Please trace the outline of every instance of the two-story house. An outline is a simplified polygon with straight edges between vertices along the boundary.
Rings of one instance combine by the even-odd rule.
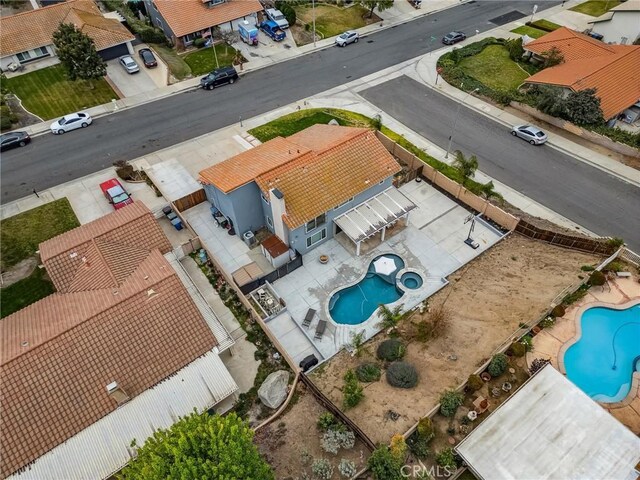
[[[616,6],[601,16],[587,23],[592,25],[591,32],[602,35],[603,42],[619,44],[632,44],[640,38],[640,0],[629,0]]]
[[[392,184],[393,178],[402,168],[377,138],[374,131],[364,128],[355,128],[317,124],[286,138],[278,137],[200,172],[200,180],[216,214],[220,211],[239,235],[265,226],[279,237],[287,246],[303,254],[323,243],[342,230],[334,220],[386,191],[401,195]],[[374,230],[396,220],[376,217]],[[371,225],[367,223],[362,227],[365,231]]]

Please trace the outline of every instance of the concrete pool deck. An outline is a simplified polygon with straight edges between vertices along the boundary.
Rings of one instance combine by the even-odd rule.
[[[632,278],[617,278],[609,280],[610,290],[606,285],[602,287],[591,287],[583,299],[568,307],[564,316],[558,319],[553,327],[544,329],[533,338],[533,350],[527,353],[527,364],[530,365],[534,358],[542,358],[549,359],[555,368],[564,373],[564,368],[562,358],[567,346],[574,342],[578,332],[578,326],[577,321],[584,309],[594,306],[621,305],[640,300],[640,284],[637,276],[633,274]],[[622,402],[609,404],[603,403],[599,404],[636,434],[640,434],[640,390],[638,386],[640,376],[637,372],[634,376],[630,393]]]

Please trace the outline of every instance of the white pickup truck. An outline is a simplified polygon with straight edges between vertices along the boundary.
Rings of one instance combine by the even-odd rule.
[[[289,24],[287,20],[281,11],[277,9],[267,8],[269,9],[265,9],[266,16],[271,20],[275,22],[281,29],[289,28]]]

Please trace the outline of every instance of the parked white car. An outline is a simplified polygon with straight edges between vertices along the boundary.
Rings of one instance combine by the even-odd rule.
[[[343,47],[351,43],[357,43],[359,40],[359,36],[358,32],[354,31],[347,31],[337,37],[335,41],[338,46]]]
[[[136,73],[140,71],[138,64],[135,61],[130,55],[124,55],[119,58],[119,61],[122,67],[130,74]]]
[[[286,18],[280,10],[268,8],[269,9],[265,9],[266,16],[271,20],[275,22],[281,29],[289,28],[289,24]]]
[[[84,128],[88,126],[92,123],[92,118],[86,113],[78,112],[76,113],[68,114],[51,124],[50,128],[53,134],[62,134],[80,128]]]
[[[528,125],[519,125],[512,128],[511,135],[519,137],[524,139],[533,145],[539,145],[544,144],[547,140],[547,136],[545,132],[538,128],[534,126]]]

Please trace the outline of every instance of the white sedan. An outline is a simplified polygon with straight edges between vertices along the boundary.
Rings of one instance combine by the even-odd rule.
[[[53,123],[50,126],[52,133],[57,134],[63,134],[69,131],[89,126],[92,122],[92,118],[87,113],[79,112],[66,115]]]

